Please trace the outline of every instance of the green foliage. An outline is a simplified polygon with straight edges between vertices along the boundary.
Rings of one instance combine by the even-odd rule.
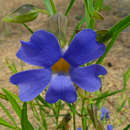
[[[20,119],[21,117],[21,109],[15,98],[11,95],[9,91],[3,88],[4,89],[2,89],[8,99],[8,100],[12,106],[12,107]]]
[[[110,41],[106,47],[106,50],[103,56],[100,57],[96,63],[99,64],[101,64],[103,60],[106,56],[114,44],[120,33],[122,31],[127,28],[130,24],[130,15],[127,16],[120,21],[111,28],[105,35],[100,38],[99,42],[102,42],[103,43],[109,40],[110,40]]]
[[[5,106],[1,103],[0,102],[0,106],[9,118],[16,127],[17,125],[14,118],[13,117]]]
[[[51,16],[55,14],[56,12],[56,8],[54,3],[53,0],[43,0],[45,7],[48,12]]]
[[[43,125],[44,130],[48,130],[46,119],[44,112],[40,109],[40,114],[42,122],[42,127]]]
[[[129,124],[122,130],[129,130],[130,126],[130,124]]]
[[[14,126],[9,123],[2,118],[0,116],[0,125],[1,125],[5,126],[9,128],[16,129],[16,126]]]
[[[5,63],[12,73],[13,74],[17,73],[17,71],[16,66],[14,62],[10,64],[7,58],[5,59]]]
[[[104,0],[95,0],[94,4],[94,8],[98,11],[100,11],[103,7]]]
[[[21,122],[22,130],[34,130],[34,129],[31,123],[29,122],[27,114],[27,103],[24,103],[22,109],[22,110],[21,114],[22,112],[21,117]]]
[[[71,9],[75,1],[76,0],[70,0],[70,2],[65,12],[65,16],[66,16],[70,13],[69,12]]]

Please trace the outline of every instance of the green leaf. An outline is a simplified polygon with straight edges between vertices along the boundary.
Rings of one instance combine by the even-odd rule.
[[[71,0],[66,11],[65,12],[65,16],[67,16],[73,5],[75,1],[76,0]]]
[[[120,112],[125,105],[127,101],[127,98],[123,99],[123,100],[119,106],[118,105],[117,112]]]
[[[6,96],[4,94],[0,93],[0,98],[6,100],[8,100]]]
[[[107,44],[106,50],[103,56],[100,57],[96,63],[97,64],[101,64],[103,60],[106,56],[114,44],[120,33],[122,31],[127,28],[130,24],[130,15],[129,15],[123,19],[111,28],[108,32],[108,33],[103,36],[99,42],[102,42],[103,43],[109,40],[110,38],[111,40],[108,45]]]
[[[39,123],[40,119],[40,118],[36,108],[34,103],[33,102],[32,100],[31,102],[29,102],[31,108],[34,116],[37,120]]]
[[[12,125],[6,121],[1,117],[0,118],[0,125],[1,125],[11,128],[15,129],[16,127]]]
[[[6,57],[5,62],[5,63],[8,67],[12,73],[13,74],[17,73],[17,69],[15,63],[11,63],[11,65]]]
[[[3,88],[4,89],[2,89],[4,93],[5,93],[7,98],[8,98],[9,101],[12,106],[13,110],[15,111],[19,118],[21,118],[21,111],[20,107],[15,98],[11,95],[9,91]]]
[[[75,30],[72,35],[69,41],[69,45],[71,43],[73,39],[77,32],[79,32],[81,27],[86,20],[86,17],[85,17],[81,19],[77,25],[76,24]]]
[[[89,13],[87,0],[84,0],[85,10],[85,17],[86,21],[85,19],[86,23],[86,28],[91,28],[91,23],[90,25],[91,18]]]
[[[34,129],[31,123],[29,122],[27,114],[27,103],[24,103],[22,109],[21,122],[22,130],[34,130]]]
[[[114,37],[115,37],[116,34],[118,34],[130,25],[130,15],[127,16],[121,20],[111,28],[110,28],[108,32],[103,36],[102,37],[99,42],[103,43],[106,42]]]
[[[87,4],[88,11],[91,16],[93,16],[94,10],[93,4],[93,0],[86,0]]]
[[[95,5],[95,9],[98,11],[100,11],[103,7],[104,0],[96,0]]]
[[[47,130],[48,129],[46,119],[44,114],[42,110],[40,110],[40,113],[42,121],[42,125],[44,128],[44,130]]]
[[[124,74],[123,81],[124,79],[124,89],[126,89],[127,83],[130,78],[130,68],[128,68],[128,69]]]
[[[26,4],[24,5],[23,5],[18,8],[14,11],[10,13],[10,14],[3,18],[4,23],[5,22],[18,23],[22,24],[25,23],[32,21],[37,18],[38,14],[40,11],[40,9],[39,9],[34,6],[30,4]]]
[[[129,130],[130,126],[130,124],[129,124],[122,130]]]
[[[56,12],[56,8],[54,3],[53,0],[43,0],[45,7],[48,12],[51,16],[55,14]]]
[[[7,108],[0,102],[0,106],[9,118],[12,122],[12,124],[13,122],[16,127],[17,125],[14,118],[13,117],[8,110],[9,109],[5,109]]]

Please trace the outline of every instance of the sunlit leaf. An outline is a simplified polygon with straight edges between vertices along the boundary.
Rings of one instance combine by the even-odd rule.
[[[34,129],[31,123],[29,122],[27,114],[27,103],[24,103],[22,108],[21,121],[22,130],[34,130]]]
[[[66,11],[65,12],[65,16],[67,16],[73,5],[75,1],[76,0],[70,0],[69,4]]]
[[[106,50],[103,56],[100,57],[96,63],[97,64],[101,64],[103,60],[106,56],[114,44],[118,37],[121,31],[122,31],[127,28],[130,24],[130,15],[127,16],[120,21],[111,28],[108,32],[109,33],[107,33],[101,38],[99,42],[102,42],[103,43],[111,39],[111,40],[108,44],[106,48]]]
[[[0,102],[0,106],[9,118],[12,122],[13,124],[14,122],[15,127],[17,125],[14,118],[13,117],[5,106],[1,103]]]
[[[48,12],[51,16],[55,14],[56,12],[56,8],[54,3],[53,0],[43,0],[45,7]]]
[[[12,107],[16,113],[19,117],[20,119],[21,117],[21,110],[19,105],[16,100],[9,92],[9,91],[3,88],[4,89],[2,89],[4,93],[5,93],[7,98],[8,98],[8,100],[12,106]]]
[[[14,129],[17,128],[6,121],[1,117],[0,118],[0,125],[6,126],[6,127]]]

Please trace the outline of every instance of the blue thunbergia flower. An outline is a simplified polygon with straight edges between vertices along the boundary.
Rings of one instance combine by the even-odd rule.
[[[104,67],[100,66],[102,65],[95,64],[85,67],[80,67],[80,65],[87,63],[96,59],[103,55],[105,51],[105,45],[96,41],[96,32],[90,29],[84,29],[76,35],[68,49],[63,53],[58,42],[58,41],[54,35],[44,30],[41,30],[34,32],[29,42],[21,41],[21,47],[17,53],[17,57],[27,63],[33,65],[39,66],[44,68],[29,70],[17,73],[11,77],[10,81],[14,84],[19,86],[19,96],[21,100],[25,102],[32,100],[36,97],[48,86],[48,90],[45,98],[47,102],[51,103],[55,103],[60,99],[66,102],[71,103],[75,102],[77,98],[76,90],[74,84],[85,90],[89,92],[94,92],[98,90],[101,86],[101,79],[97,76],[101,75],[105,75],[107,73]]]
[[[108,126],[107,124],[107,130],[113,130],[113,126],[109,124]]]
[[[105,119],[109,119],[110,118],[108,109],[104,107],[102,107],[101,110],[101,120]]]
[[[77,128],[77,130],[83,130],[81,128]]]

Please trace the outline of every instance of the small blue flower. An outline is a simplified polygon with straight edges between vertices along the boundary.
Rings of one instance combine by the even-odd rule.
[[[101,79],[97,76],[101,75],[105,75],[107,73],[104,67],[100,66],[102,65],[95,64],[85,67],[80,67],[80,65],[87,63],[96,59],[103,55],[105,51],[105,46],[102,44],[96,41],[96,32],[90,29],[85,29],[78,33],[73,40],[71,44],[65,53],[63,53],[55,36],[47,31],[41,30],[34,32],[29,42],[21,41],[21,47],[17,53],[16,56],[20,59],[29,64],[42,67],[41,69],[29,70],[17,73],[10,78],[10,81],[14,84],[19,86],[19,96],[21,100],[25,102],[32,100],[36,97],[48,86],[48,90],[45,97],[47,102],[51,103],[55,103],[60,99],[66,102],[71,103],[75,102],[77,98],[76,90],[74,84],[85,90],[89,92],[94,92],[98,90],[101,86]]]
[[[81,128],[77,128],[77,130],[83,130]]]
[[[109,119],[110,117],[109,116],[109,112],[107,108],[103,107],[101,109],[101,120],[105,119]]]
[[[108,126],[107,124],[107,130],[113,130],[113,126],[109,124]]]

